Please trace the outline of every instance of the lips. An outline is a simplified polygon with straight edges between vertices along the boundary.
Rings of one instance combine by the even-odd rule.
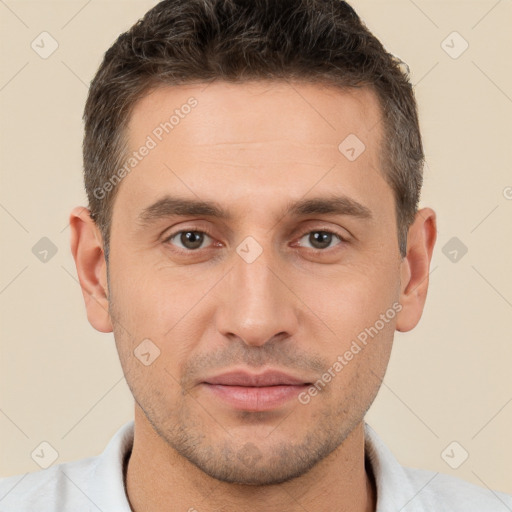
[[[204,389],[223,404],[235,409],[254,412],[261,411],[269,411],[282,407],[312,384],[303,380],[280,371],[269,370],[260,374],[254,374],[243,371],[235,371],[208,378],[202,383]]]
[[[308,383],[305,381],[291,376],[285,373],[277,371],[268,371],[261,374],[252,374],[241,371],[227,373],[206,379],[205,382],[209,384],[213,384],[229,386],[262,387],[285,385],[303,385]]]

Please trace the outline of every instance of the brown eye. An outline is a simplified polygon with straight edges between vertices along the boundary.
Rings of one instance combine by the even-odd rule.
[[[175,233],[166,239],[166,242],[174,244],[178,244],[178,248],[193,251],[200,248],[206,238],[210,238],[207,234],[201,231],[193,230],[183,230]],[[176,241],[172,240],[176,239]]]
[[[313,249],[317,250],[321,250],[325,249],[330,248],[332,242],[336,237],[341,243],[345,240],[335,233],[329,231],[321,230],[316,231],[312,231],[302,236],[301,239],[306,238],[311,245]],[[303,246],[302,242],[300,245]]]

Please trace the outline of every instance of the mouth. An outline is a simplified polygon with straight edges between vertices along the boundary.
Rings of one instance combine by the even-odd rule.
[[[270,370],[263,373],[255,374],[243,371],[238,371],[226,373],[205,379],[201,384],[213,397],[234,409],[254,412],[272,410],[283,406],[309,387],[312,383],[302,379],[294,377],[283,372]]]

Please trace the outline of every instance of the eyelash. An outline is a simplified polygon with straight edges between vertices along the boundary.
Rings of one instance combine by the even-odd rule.
[[[331,247],[324,249],[306,248],[316,253],[327,253],[330,249],[334,249],[337,245],[341,245],[348,242],[348,240],[335,231],[328,229],[324,229],[320,228],[302,232],[298,238],[301,239],[305,235],[316,232],[328,233],[335,236],[340,240],[340,244],[336,244],[336,246]],[[188,232],[199,233],[205,234],[211,238],[213,238],[212,233],[207,229],[181,229],[165,237],[164,242],[172,245],[170,241],[175,237],[180,234]],[[173,249],[179,253],[184,254],[191,254],[196,253],[201,251],[203,249],[198,249],[192,250],[188,249],[184,249],[174,246],[173,245]]]

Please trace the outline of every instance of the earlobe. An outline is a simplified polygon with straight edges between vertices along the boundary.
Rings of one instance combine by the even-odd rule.
[[[436,213],[431,208],[423,208],[417,212],[415,220],[408,230],[407,253],[401,264],[400,302],[402,309],[397,316],[396,330],[403,332],[412,330],[418,323],[421,317],[426,299],[428,289],[430,264],[437,235]]]
[[[98,228],[90,216],[90,211],[83,207],[75,207],[70,214],[71,242],[71,249],[83,295],[89,321],[94,328],[101,332],[113,332],[108,307],[108,290],[106,274],[106,265],[101,234]]]

